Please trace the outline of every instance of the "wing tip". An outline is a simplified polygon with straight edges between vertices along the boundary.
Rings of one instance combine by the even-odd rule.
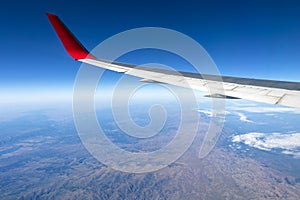
[[[45,14],[49,17],[57,17],[57,15],[49,12],[48,12]]]
[[[70,56],[76,60],[84,59],[86,58],[95,59],[95,57],[89,53],[79,41],[73,34],[59,18],[56,14],[51,13],[47,12],[46,14],[51,24],[62,43],[67,51],[70,55]]]

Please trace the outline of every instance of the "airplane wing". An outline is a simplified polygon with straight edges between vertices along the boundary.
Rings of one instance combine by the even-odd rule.
[[[143,67],[129,64],[108,61],[97,58],[88,52],[57,16],[53,14],[47,13],[47,15],[53,27],[65,48],[73,59],[99,67],[110,70],[142,78],[144,78],[140,81],[149,82],[154,82],[170,84],[178,86],[187,87],[197,90],[201,90],[208,91],[208,88],[216,84],[221,83],[224,89],[222,92],[208,95],[208,96],[219,98],[238,98],[271,104],[275,104],[297,108],[300,108],[300,82],[294,82],[267,80],[232,77],[228,76],[204,75],[186,72],[175,72],[170,70],[147,67]]]

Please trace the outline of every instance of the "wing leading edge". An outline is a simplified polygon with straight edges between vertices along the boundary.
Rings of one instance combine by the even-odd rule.
[[[96,57],[89,53],[57,16],[53,14],[47,13],[48,18],[53,27],[66,50],[73,59],[99,67],[110,70],[142,78],[148,82],[159,83],[164,83],[191,88],[196,90],[209,91],[209,88],[222,84],[222,88],[224,89],[221,94],[212,94],[209,96],[220,96],[238,98],[271,104],[275,104],[297,108],[300,108],[300,82],[292,82],[269,80],[242,78],[223,76],[222,77],[214,75],[203,75],[185,72],[177,72],[169,70],[138,66],[129,64],[108,61],[96,58]]]

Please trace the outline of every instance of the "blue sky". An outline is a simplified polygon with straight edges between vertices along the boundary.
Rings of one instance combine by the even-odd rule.
[[[57,14],[87,48],[91,50],[102,41],[115,34],[132,28],[152,26],[170,28],[184,33],[198,41],[209,53],[219,68],[220,72],[225,75],[270,79],[275,79],[295,81],[300,81],[300,2],[295,0],[281,1],[234,1],[230,0],[226,1],[159,1],[155,0],[149,1],[97,1],[87,0],[83,1],[51,0],[38,1],[28,0],[17,1],[13,0],[1,4],[0,13],[1,28],[0,35],[0,53],[2,60],[0,71],[0,91],[15,93],[21,88],[32,91],[53,91],[65,89],[71,89],[80,63],[72,60],[64,50],[48,21],[45,12],[51,12]]]

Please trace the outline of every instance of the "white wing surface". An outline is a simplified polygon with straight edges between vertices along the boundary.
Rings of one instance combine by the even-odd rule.
[[[108,61],[97,58],[89,53],[61,21],[56,15],[47,13],[47,15],[53,27],[65,48],[72,58],[79,61],[110,70],[142,78],[141,81],[162,83],[191,88],[197,90],[204,90],[210,92],[210,88],[219,87],[221,83],[223,90],[217,93],[213,89],[214,93],[209,95],[210,97],[227,98],[238,98],[271,104],[275,104],[297,108],[300,108],[300,82],[292,82],[269,80],[242,78],[225,76],[207,75],[208,74],[203,75],[185,72],[177,72],[169,70],[148,67],[144,67],[128,64]]]

